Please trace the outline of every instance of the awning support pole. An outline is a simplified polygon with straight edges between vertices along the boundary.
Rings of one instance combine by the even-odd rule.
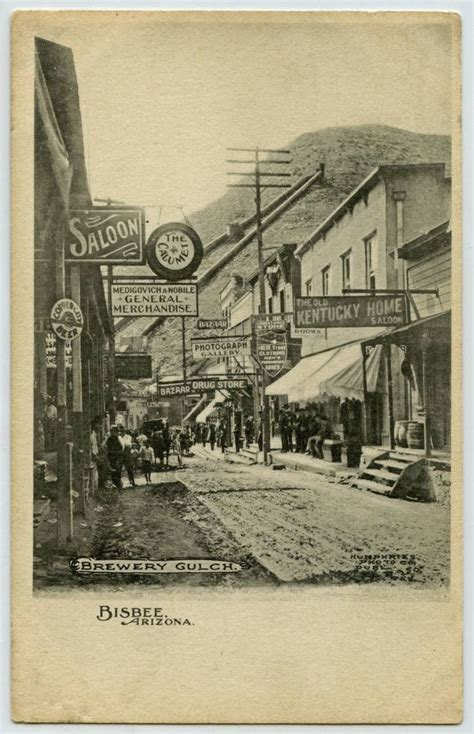
[[[388,344],[384,346],[386,370],[387,374],[388,396],[389,429],[389,440],[391,449],[395,449],[394,432],[394,425],[393,402],[393,387],[392,380],[391,357],[391,345]]]
[[[430,419],[430,413],[431,407],[429,397],[429,393],[427,385],[427,349],[429,341],[428,336],[424,333],[422,337],[422,370],[423,392],[424,420],[424,435],[425,455],[428,459],[431,455],[431,442]]]
[[[369,442],[370,431],[369,412],[368,398],[367,379],[366,364],[367,358],[366,349],[366,345],[361,344],[362,353],[363,393],[363,403],[364,425],[364,443],[367,445]]]

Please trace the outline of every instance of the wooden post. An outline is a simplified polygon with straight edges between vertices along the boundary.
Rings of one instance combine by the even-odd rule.
[[[115,338],[114,321],[112,315],[112,293],[113,271],[113,266],[109,265],[107,273],[108,275],[107,281],[108,285],[108,304],[110,323],[109,350],[108,351],[108,381],[109,385],[108,398],[108,409],[110,420],[110,424],[114,424],[116,416],[115,405]]]
[[[427,334],[423,333],[421,342],[422,354],[422,370],[423,392],[424,420],[424,437],[425,455],[428,459],[431,455],[431,433],[430,418],[431,402],[429,398],[429,392],[427,382],[427,351],[429,343],[429,338]]]
[[[389,434],[390,448],[395,449],[394,432],[393,398],[392,370],[391,367],[391,344],[386,345],[384,345],[385,359],[387,377],[388,395],[389,424]]]
[[[362,352],[363,384],[363,402],[364,424],[364,442],[367,446],[370,440],[370,426],[368,408],[368,396],[367,381],[366,364],[367,360],[366,349],[366,345],[361,344]]]
[[[84,486],[83,478],[84,474],[83,429],[83,406],[82,383],[82,360],[81,337],[79,337],[72,342],[72,379],[73,395],[72,418],[73,436],[74,450],[72,456],[73,460],[73,464],[72,468],[74,489],[80,494],[84,510],[85,509]],[[70,266],[71,299],[79,306],[81,306],[81,265],[75,264]]]
[[[70,504],[68,474],[67,419],[66,378],[65,343],[64,339],[56,338],[56,348],[57,408],[56,448],[57,452],[57,539],[59,548],[64,548],[70,540]],[[56,301],[65,297],[64,233],[64,225],[59,225],[56,242],[55,253],[55,279]]]
[[[183,382],[186,383],[187,375],[186,353],[185,332],[185,317],[181,317],[181,327],[182,349],[182,364],[183,378]],[[186,410],[185,395],[183,395],[182,402],[182,419],[183,421],[186,414]]]

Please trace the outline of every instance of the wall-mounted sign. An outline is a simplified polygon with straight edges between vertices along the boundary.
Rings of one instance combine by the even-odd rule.
[[[188,278],[200,265],[203,255],[203,246],[200,238],[193,228],[186,224],[180,223],[167,223],[154,230],[149,237],[146,247],[146,259],[151,269],[160,277],[170,281],[178,281]]]
[[[72,341],[79,337],[82,331],[84,321],[82,312],[80,308],[72,299],[65,298],[59,300],[53,305],[50,316],[50,320],[53,331],[59,339]]]
[[[86,210],[71,210],[69,218],[69,231],[66,238],[65,255],[66,260],[70,262],[91,263],[109,265],[115,264],[126,265],[144,264],[145,219],[143,210],[139,208],[121,208],[111,207],[109,208],[94,208]]]
[[[112,283],[112,316],[117,317],[162,316],[197,316],[198,312],[197,289],[197,284],[139,284],[131,282]]]
[[[57,368],[56,349],[56,335],[52,332],[46,332],[45,336],[46,368]],[[65,364],[66,368],[72,368],[72,347],[70,341],[65,341]]]
[[[256,350],[256,359],[261,367],[272,377],[275,377],[284,367],[287,360],[287,344],[286,323],[283,317],[275,314],[275,319],[270,315],[255,316]]]
[[[354,295],[321,297],[309,296],[295,298],[294,319],[296,328],[318,327],[323,328],[384,326],[401,326],[408,323],[407,302],[404,294],[396,295],[368,295],[358,296]]]
[[[115,377],[121,379],[135,379],[148,378],[152,377],[152,360],[151,355],[131,353],[115,353]]]
[[[292,338],[300,338],[306,336],[317,337],[318,339],[325,340],[327,339],[326,332],[325,328],[307,327],[296,327],[292,322],[291,327],[291,331],[290,333]]]
[[[212,329],[224,329],[228,328],[228,324],[227,319],[223,318],[224,319],[198,319],[197,323],[197,327],[199,330]]]
[[[270,331],[275,331],[286,332],[287,319],[284,314],[278,313],[273,314],[265,314],[253,316],[254,331],[257,336],[260,334]]]
[[[250,356],[251,350],[251,342],[249,336],[227,336],[225,337],[219,337],[199,338],[191,339],[192,353],[193,359],[204,359],[214,357],[227,357]]]
[[[244,378],[208,378],[204,377],[183,381],[179,381],[159,384],[157,387],[158,391],[158,397],[165,397],[189,395],[193,393],[201,394],[209,391],[222,390],[241,390],[249,387],[249,382]]]

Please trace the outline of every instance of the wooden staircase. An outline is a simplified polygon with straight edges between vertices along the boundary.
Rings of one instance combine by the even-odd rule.
[[[362,470],[354,481],[353,486],[390,497],[418,500],[423,500],[427,499],[423,477],[425,466],[425,459],[416,455],[404,453],[402,448],[383,452],[370,461],[368,465]]]

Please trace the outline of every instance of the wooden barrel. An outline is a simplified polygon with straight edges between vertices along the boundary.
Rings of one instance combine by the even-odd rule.
[[[396,445],[403,447],[408,447],[407,438],[407,432],[409,421],[407,420],[399,420],[395,422],[394,429],[394,436]]]
[[[408,447],[414,449],[420,449],[424,448],[424,425],[422,422],[414,421],[410,421],[408,424],[407,435],[407,439]]]

